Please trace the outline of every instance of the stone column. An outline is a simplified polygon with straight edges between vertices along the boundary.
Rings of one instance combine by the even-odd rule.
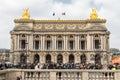
[[[15,34],[14,39],[14,45],[15,49],[14,47],[15,51],[17,48],[17,36]]]
[[[79,41],[80,43],[79,39],[79,35],[76,36],[78,37],[77,40],[78,44],[77,49],[78,51],[80,49],[80,45]]]
[[[11,48],[10,49],[12,53],[14,49],[13,46],[14,48],[14,42],[13,44],[14,40],[14,39],[12,35],[11,36]]]
[[[110,48],[109,43],[110,45],[109,40],[109,35],[108,37],[107,41],[108,39],[107,46],[107,47],[108,52]]]
[[[87,50],[87,39],[85,39],[85,50]]]
[[[91,50],[90,49],[91,44],[90,46],[91,41],[90,43],[91,39],[90,41],[91,38],[89,34],[87,34],[87,50]]]
[[[56,35],[55,34],[54,38],[55,36],[54,41],[55,42],[54,45],[55,46],[54,49],[56,52]]]
[[[32,50],[33,50],[33,35],[32,33],[29,37],[29,49]]]
[[[65,51],[66,47],[65,49],[66,45],[65,47],[66,44],[66,41],[65,41],[66,36],[64,35],[63,39],[65,39],[63,40],[64,46],[63,44],[64,48],[63,50]]]
[[[19,50],[19,33],[17,36],[17,50]]]
[[[104,41],[103,46],[104,46],[103,49],[106,50],[106,38],[107,37],[103,36],[103,43]]]
[[[102,34],[100,40],[101,38],[101,44],[99,45],[101,48],[102,51],[103,49],[103,45],[104,45],[103,41],[103,37]]]
[[[44,47],[45,43],[45,35],[42,35],[42,43],[43,41],[42,47],[43,45],[43,50],[45,50],[45,45]]]
[[[75,35],[75,46],[74,50],[79,50],[77,49],[78,43],[78,37],[79,36]]]
[[[94,50],[94,42],[93,35],[91,35],[91,50]]]
[[[25,43],[26,49],[27,50],[28,50],[29,44],[29,35],[25,35],[27,36],[26,45]]]
[[[40,44],[41,48],[40,50],[42,50],[43,46],[42,48],[43,44],[42,43],[43,39],[42,41],[42,35],[40,35],[41,46]]]
[[[66,48],[64,49],[68,50],[68,35],[66,35],[66,46],[65,44]]]
[[[54,45],[55,43],[54,38],[54,34],[52,37],[52,48],[51,46],[52,49],[50,50],[54,51]]]

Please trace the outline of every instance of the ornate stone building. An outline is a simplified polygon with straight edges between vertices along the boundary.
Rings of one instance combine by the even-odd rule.
[[[14,64],[23,63],[31,63],[35,62],[46,63],[52,62],[59,63],[73,63],[71,62],[78,63],[101,63],[103,64],[108,62],[109,60],[108,49],[109,51],[109,36],[110,32],[107,30],[106,25],[106,21],[107,20],[98,18],[98,16],[95,9],[93,9],[91,14],[90,15],[90,19],[84,20],[36,20],[30,19],[30,16],[27,9],[23,12],[22,18],[14,20],[15,24],[15,25],[14,29],[10,32],[11,36],[11,50],[13,57],[12,61]]]

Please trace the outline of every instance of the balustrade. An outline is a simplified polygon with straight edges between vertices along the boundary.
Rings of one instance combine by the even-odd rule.
[[[4,70],[0,71],[0,80],[16,80],[18,76],[19,78],[21,75],[22,80],[120,80],[120,70],[84,70],[72,69],[68,70],[60,69],[62,70],[54,69],[37,69],[33,70],[29,69],[23,70],[12,69],[10,70]]]

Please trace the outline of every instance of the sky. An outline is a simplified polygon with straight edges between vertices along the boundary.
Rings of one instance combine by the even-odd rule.
[[[21,18],[22,13],[25,8],[29,8],[30,16],[31,14],[31,19],[58,19],[60,16],[60,19],[89,19],[90,11],[91,13],[91,8],[96,8],[100,18],[107,19],[106,26],[111,33],[110,36],[110,47],[112,48],[116,48],[120,49],[120,9],[119,11],[120,5],[120,0],[0,0],[0,48],[5,48],[10,49],[10,32],[14,27],[15,25],[13,20]],[[61,12],[62,13],[65,12],[66,14],[65,16],[61,16]],[[56,12],[56,16],[52,16],[52,13]]]

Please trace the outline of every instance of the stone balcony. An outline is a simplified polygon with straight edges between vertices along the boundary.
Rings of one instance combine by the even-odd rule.
[[[67,70],[61,69],[62,70],[52,69],[37,69],[39,70],[35,69],[34,70],[28,69],[10,69],[6,70],[1,70],[0,73],[0,80],[17,80],[17,77],[23,78],[20,80],[120,80],[120,70],[85,70],[71,69],[69,70],[65,69]]]

